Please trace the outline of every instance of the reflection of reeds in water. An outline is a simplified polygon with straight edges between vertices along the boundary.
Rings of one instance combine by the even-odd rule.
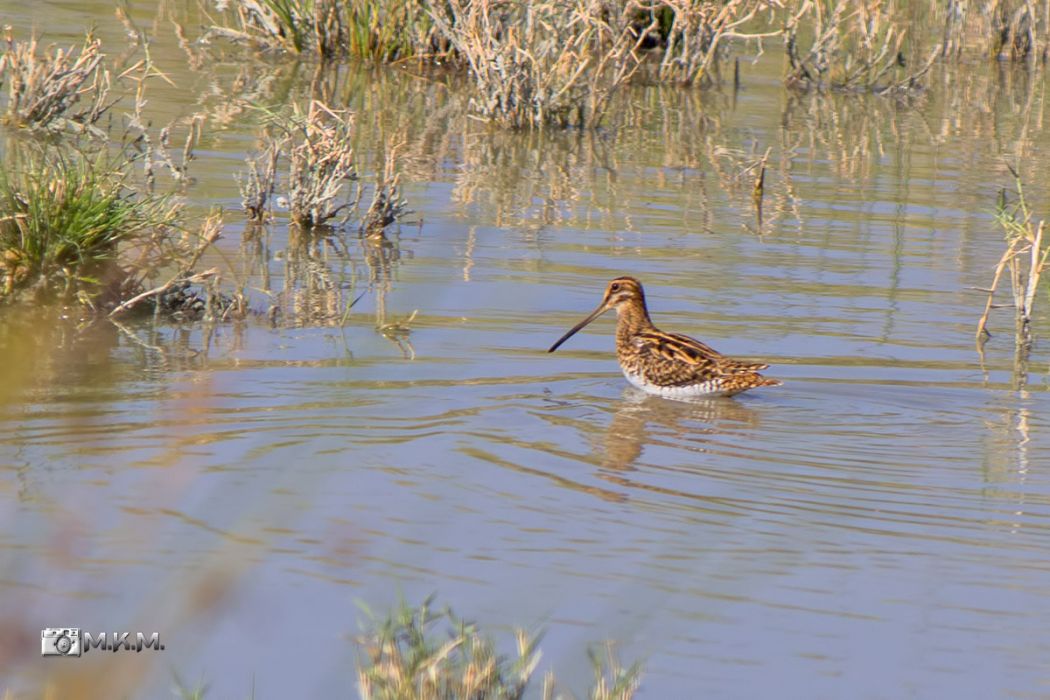
[[[710,231],[720,195],[738,211],[741,225],[761,235],[781,231],[786,221],[801,226],[804,193],[796,185],[799,176],[830,170],[845,182],[869,182],[889,158],[908,169],[915,144],[951,142],[959,167],[1005,172],[999,154],[1024,152],[1034,145],[1044,123],[1045,82],[1039,70],[964,71],[939,66],[927,78],[935,88],[922,95],[890,99],[841,94],[789,93],[781,114],[770,114],[765,126],[748,113],[746,127],[741,127],[735,93],[673,89],[666,86],[634,86],[618,94],[603,132],[540,130],[514,133],[488,129],[469,118],[464,91],[453,75],[433,73],[417,76],[381,68],[343,66],[317,66],[307,89],[311,96],[356,113],[351,138],[363,182],[384,171],[391,145],[396,143],[397,169],[407,183],[455,178],[453,198],[472,225],[489,223],[534,231],[548,226],[636,230],[635,212],[646,206],[651,192],[676,201],[659,216],[680,215],[683,229]],[[1025,173],[1037,192],[1046,179],[1042,172]],[[377,248],[371,259],[379,270],[390,253]],[[764,161],[762,197],[753,196]],[[263,73],[248,73],[245,78],[263,79]],[[764,129],[770,140],[754,139]],[[288,82],[277,76],[269,84]],[[292,100],[304,97],[293,89]]]
[[[1025,113],[1024,107],[1042,88],[1025,81],[1003,80],[995,75],[948,76],[938,71],[933,79],[944,82],[938,90],[920,99],[888,100],[865,96],[797,94],[789,98],[782,114],[784,152],[805,151],[805,156],[792,156],[794,170],[807,173],[816,164],[831,168],[836,176],[847,182],[865,182],[871,180],[886,158],[892,158],[905,167],[909,166],[909,155],[921,144],[953,142],[952,167],[1007,172],[1001,156],[1032,143],[1033,129],[1043,120],[1038,109]],[[1025,114],[1017,123],[1017,133],[1009,135],[1003,133],[1002,116],[1004,112]]]
[[[485,131],[463,133],[464,164],[453,191],[453,201],[464,208],[468,206],[485,210],[497,226],[512,226],[530,223],[541,226],[563,223],[569,216],[568,211],[580,198],[589,173],[603,159],[601,154],[602,144],[593,134],[553,133],[534,131],[521,134]]]
[[[884,100],[860,96],[827,96],[801,95],[789,99],[783,115],[784,128],[810,155],[810,160],[829,160],[835,173],[843,179],[856,182],[870,179],[881,158],[899,147],[906,147],[911,135],[904,122],[911,112]],[[887,144],[887,135],[892,139],[892,144]]]
[[[289,231],[284,263],[284,286],[279,296],[285,322],[298,326],[337,326],[342,325],[356,285],[356,273],[345,243],[329,232],[308,230],[292,227]]]
[[[1026,405],[1032,397],[1022,384],[1014,384],[1017,391],[1015,396],[1016,404],[996,407],[991,418],[985,420],[986,434],[982,451],[982,474],[985,484],[983,490],[987,497],[1003,502],[1002,513],[997,524],[1016,531],[1024,527],[1026,512],[1029,508],[1025,485],[1033,466],[1039,462],[1033,459],[1032,448],[1032,410]]]
[[[392,290],[397,268],[401,260],[401,250],[397,241],[389,238],[381,232],[377,235],[365,236],[360,243],[369,274],[369,288],[375,299],[375,328],[381,335],[396,345],[406,359],[414,359],[415,351],[409,339],[411,332],[411,325],[418,313],[417,309],[404,318],[391,318],[388,314],[387,303],[388,295]]]
[[[375,144],[388,144],[404,133],[408,137],[398,153],[398,167],[408,182],[440,179],[448,162],[458,162],[454,200],[499,225],[532,227],[566,223],[585,228],[630,226],[609,216],[637,197],[631,175],[656,168],[660,177],[675,175],[693,180],[687,188],[669,179],[660,189],[679,188],[693,200],[690,227],[709,228],[703,221],[710,211],[706,181],[693,175],[709,171],[741,210],[743,222],[754,221],[752,169],[770,147],[759,231],[771,232],[778,217],[799,219],[799,199],[790,175],[800,167],[799,150],[812,162],[829,161],[837,175],[852,182],[869,179],[882,158],[906,152],[917,139],[959,140],[962,157],[982,158],[986,167],[1006,145],[1015,153],[1030,146],[1043,125],[1045,84],[1039,72],[1005,68],[991,74],[939,66],[927,79],[936,89],[920,95],[889,99],[870,96],[810,93],[789,95],[779,121],[771,117],[769,131],[780,135],[773,143],[754,144],[748,132],[737,128],[733,95],[656,86],[632,87],[616,96],[605,132],[545,131],[510,133],[481,128],[468,117],[463,92],[450,77],[408,77],[388,71],[332,67],[320,72],[314,84],[319,95],[355,110],[354,148],[362,160],[361,172],[381,170],[384,154]],[[1003,142],[1003,114],[1021,115],[1010,143]],[[992,166],[1005,173],[1002,163]]]
[[[388,312],[388,298],[393,289],[403,253],[395,235],[392,239],[383,233],[371,236],[349,237],[335,230],[290,228],[287,246],[283,254],[283,281],[280,288],[273,288],[270,267],[272,230],[267,226],[248,226],[242,239],[239,272],[236,276],[244,286],[249,278],[257,277],[261,280],[257,289],[269,298],[268,318],[273,325],[284,324],[298,327],[319,326],[341,327],[347,323],[352,308],[366,295],[374,297],[374,322],[376,331],[396,345],[406,359],[414,358],[415,352],[409,338],[417,310],[404,317],[395,317]],[[363,263],[366,272],[362,275],[358,266]]]
[[[770,232],[784,214],[800,218],[789,165],[796,144],[778,144],[767,151],[743,146],[745,135],[732,127],[731,103],[708,96],[706,109],[696,92],[686,93],[658,86],[636,89],[616,104],[616,116],[607,135],[584,132],[547,132],[505,133],[464,127],[462,139],[465,164],[458,176],[453,199],[474,215],[483,215],[497,225],[534,229],[555,225],[585,228],[634,228],[626,209],[635,201],[644,206],[648,192],[639,189],[639,181],[650,180],[656,190],[679,193],[684,227],[709,230],[713,224],[705,173],[713,174],[720,188],[740,207],[742,224],[755,221],[757,232]],[[764,173],[764,196],[755,197],[760,173]]]
[[[255,105],[268,104],[280,100],[275,95],[281,85],[285,85],[295,76],[294,72],[299,66],[275,65],[249,60],[237,62],[238,69],[232,78],[227,77],[227,71],[212,70],[209,89],[197,98],[212,127],[228,128],[236,125]],[[208,71],[203,65],[200,70]]]

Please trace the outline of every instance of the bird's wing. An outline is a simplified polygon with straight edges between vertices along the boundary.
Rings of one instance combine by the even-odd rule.
[[[651,372],[662,376],[667,384],[687,384],[729,375],[748,374],[767,368],[768,364],[742,361],[726,357],[701,341],[681,334],[653,330],[640,332],[632,339],[644,364],[648,364]]]

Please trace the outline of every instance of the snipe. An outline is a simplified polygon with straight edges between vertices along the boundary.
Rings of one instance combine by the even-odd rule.
[[[681,334],[663,332],[655,327],[650,320],[641,283],[632,277],[618,277],[608,284],[602,301],[597,309],[552,345],[548,352],[553,352],[569,338],[608,310],[615,309],[618,316],[616,335],[617,356],[624,375],[631,384],[650,393],[670,398],[729,396],[757,387],[780,385],[780,381],[761,376],[757,371],[767,368],[767,364],[745,362],[726,357],[700,341]]]

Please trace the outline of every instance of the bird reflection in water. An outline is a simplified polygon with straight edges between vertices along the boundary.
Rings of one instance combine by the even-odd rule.
[[[626,390],[614,413],[603,439],[601,461],[602,469],[617,472],[633,471],[646,446],[663,444],[672,445],[687,441],[694,449],[705,451],[703,445],[713,436],[754,428],[760,423],[759,413],[738,400],[721,398],[686,401],[665,399],[631,387]]]

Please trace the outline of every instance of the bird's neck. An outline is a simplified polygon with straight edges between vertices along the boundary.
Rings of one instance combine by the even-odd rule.
[[[653,328],[648,312],[644,304],[639,303],[620,306],[617,310],[618,319],[617,324],[617,334],[618,340],[625,340],[641,331],[649,330]]]

